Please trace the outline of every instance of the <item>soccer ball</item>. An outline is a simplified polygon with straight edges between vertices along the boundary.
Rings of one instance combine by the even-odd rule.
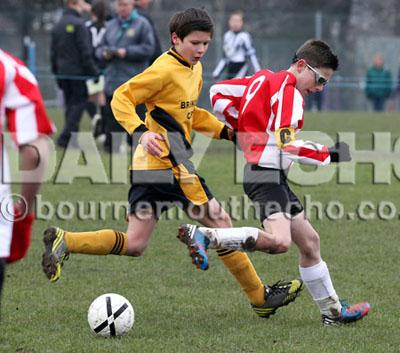
[[[107,293],[96,298],[91,304],[88,311],[88,322],[93,333],[100,336],[107,337],[121,336],[127,334],[134,324],[134,309],[128,300],[119,294],[111,293]]]

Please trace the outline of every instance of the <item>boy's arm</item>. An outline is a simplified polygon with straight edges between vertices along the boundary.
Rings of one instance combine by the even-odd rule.
[[[193,129],[199,132],[214,138],[218,139],[222,138],[229,139],[225,133],[224,135],[223,129],[227,133],[226,129],[229,129],[212,114],[206,110],[195,106],[193,113],[193,120],[192,125]]]
[[[33,224],[35,219],[34,210],[34,204],[47,168],[49,156],[49,145],[46,136],[41,136],[34,141],[19,147],[21,164],[20,162],[20,167],[23,172],[21,182],[20,197],[19,201],[14,204],[14,217],[12,237],[9,256],[6,260],[8,264],[19,260],[25,257],[30,245]]]
[[[150,68],[149,68],[140,74],[134,77],[116,89],[111,102],[111,107],[115,118],[129,134],[137,133],[141,135],[148,130],[143,122],[136,113],[136,106],[152,99],[162,88],[162,79],[160,75]],[[137,136],[138,139],[141,136]]]
[[[192,128],[197,131],[213,138],[220,139],[229,139],[230,134],[227,132],[232,129],[225,126],[225,124],[218,120],[218,118],[206,110],[196,106],[193,111],[193,115]],[[203,82],[204,81],[200,80],[199,85],[199,95],[202,88]]]
[[[238,129],[238,118],[241,101],[243,94],[250,79],[248,78],[237,78],[235,79],[227,80],[216,83],[210,89],[210,101],[214,112],[218,119],[225,123],[230,127],[234,129]]]
[[[287,85],[281,100],[277,100],[275,126],[271,126],[271,130],[275,135],[275,139],[277,146],[282,152],[283,156],[295,162],[308,165],[326,165],[332,162],[345,161],[350,160],[350,157],[347,144],[347,152],[342,149],[341,153],[343,157],[339,158],[332,157],[338,153],[337,146],[330,148],[324,145],[310,141],[305,141],[300,139],[296,139],[295,135],[300,121],[302,121],[303,109],[303,101],[299,92],[291,85]],[[342,143],[339,143],[340,147],[342,145],[345,147]]]
[[[50,151],[49,150],[49,143],[46,136],[40,136],[34,141],[19,147],[20,159],[20,167],[22,171],[31,171],[27,174],[22,174],[21,187],[20,193],[22,197],[26,202],[25,206],[28,214],[34,213],[34,201],[45,175],[48,165]]]

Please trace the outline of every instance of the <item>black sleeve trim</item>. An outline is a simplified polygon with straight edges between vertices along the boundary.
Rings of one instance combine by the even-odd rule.
[[[138,133],[140,132],[145,133],[143,132],[149,131],[147,127],[146,128],[145,124],[142,124],[138,126],[134,131],[134,133]]]
[[[230,140],[229,135],[229,128],[225,125],[221,131],[220,134],[220,139]]]
[[[132,137],[132,144],[133,146],[137,146],[139,143],[139,141],[142,136],[145,132],[149,131],[147,127],[143,124],[141,124],[134,130],[131,137]]]

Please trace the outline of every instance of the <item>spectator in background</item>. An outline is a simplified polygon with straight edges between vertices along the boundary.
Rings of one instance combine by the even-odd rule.
[[[104,111],[106,105],[104,90],[104,75],[100,75],[98,79],[89,79],[87,82],[87,86],[89,98],[86,106],[86,110],[92,118],[93,133],[95,138],[96,138],[104,134],[104,121],[102,117],[106,115]],[[86,25],[89,30],[95,63],[100,73],[104,73],[105,65],[104,60],[100,60],[94,55],[97,48],[101,43],[106,30],[107,6],[104,0],[95,0],[91,7],[91,20],[87,21]],[[100,115],[98,111],[98,107],[100,111]]]
[[[387,100],[390,96],[392,92],[392,77],[391,72],[384,67],[384,59],[381,53],[376,53],[374,59],[373,66],[368,69],[366,77],[366,83],[365,92],[367,99],[371,101],[372,105],[374,111],[379,112],[383,111],[385,108],[385,104]]]
[[[154,35],[150,24],[147,19],[140,15],[134,7],[134,0],[117,0],[116,4],[117,17],[107,22],[106,31],[101,44],[96,50],[97,57],[106,61],[105,78],[105,92],[106,96],[105,121],[106,138],[104,146],[107,152],[114,153],[119,153],[124,131],[114,117],[110,105],[114,91],[119,86],[148,67],[150,59],[153,55],[155,48]],[[111,134],[116,131],[118,134]]]
[[[10,263],[21,259],[26,255],[30,242],[32,226],[34,219],[34,201],[47,165],[48,155],[48,143],[45,136],[54,132],[53,126],[47,115],[41,95],[35,77],[21,61],[5,51],[0,49],[0,158],[0,172],[2,176],[0,183],[1,210],[0,215],[0,297],[2,292],[5,268],[5,262]],[[12,202],[9,164],[3,141],[6,125],[13,140],[19,149],[20,157],[20,167],[23,172],[21,178],[20,198],[13,208],[6,200]],[[11,213],[10,215],[10,207],[14,209]]]
[[[89,32],[81,15],[87,5],[83,0],[67,0],[66,7],[60,20],[53,29],[51,40],[51,61],[52,71],[56,76],[58,85],[63,93],[65,105],[65,123],[63,131],[57,140],[57,144],[65,149],[68,145],[72,147],[78,147],[77,138],[77,133],[79,130],[79,124],[87,103],[88,95],[86,83],[87,78],[91,76],[98,76],[98,71],[94,62],[92,49]]]
[[[256,56],[256,51],[252,44],[251,37],[249,33],[243,30],[244,20],[242,11],[234,11],[229,18],[229,30],[224,34],[223,43],[223,57],[218,63],[213,72],[213,78],[219,78],[222,72],[227,68],[227,78],[229,79],[237,77],[245,77],[248,71],[248,59],[250,59],[254,72],[261,70],[260,69],[260,65]]]

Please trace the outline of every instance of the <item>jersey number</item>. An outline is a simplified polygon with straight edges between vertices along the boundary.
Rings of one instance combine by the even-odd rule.
[[[246,108],[249,103],[253,98],[261,87],[262,84],[266,78],[266,76],[262,75],[255,79],[251,84],[247,92],[245,99],[245,103],[241,112],[243,114]]]

